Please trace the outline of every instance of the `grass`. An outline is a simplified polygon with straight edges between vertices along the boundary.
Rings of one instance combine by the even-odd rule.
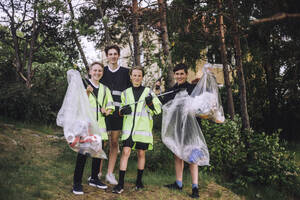
[[[111,194],[112,186],[110,185],[107,191],[96,189],[88,186],[86,180],[90,176],[91,168],[91,159],[88,159],[85,168],[83,177],[84,197],[75,196],[69,191],[71,190],[76,157],[76,153],[69,148],[63,138],[62,130],[48,126],[30,125],[22,123],[16,123],[9,125],[0,121],[0,199],[22,199],[26,200],[37,199],[95,199],[144,200],[149,199],[157,200],[161,199],[184,200],[190,199],[189,195],[191,192],[191,179],[187,164],[185,167],[183,182],[184,188],[183,192],[170,191],[162,186],[165,184],[171,183],[175,181],[173,159],[173,155],[161,144],[159,133],[155,133],[155,139],[154,150],[147,152],[146,159],[146,167],[143,178],[145,189],[137,192],[133,190],[135,183],[137,168],[137,162],[136,152],[132,151],[125,178],[125,192],[120,195]],[[267,187],[250,187],[247,193],[237,195],[229,189],[230,184],[217,175],[210,174],[199,168],[199,188],[202,199],[269,199],[276,200],[285,198],[285,196],[279,192]],[[300,145],[293,147],[296,152],[298,163],[300,162]],[[106,173],[107,165],[108,161],[104,161],[103,174]],[[117,176],[119,163],[117,162],[115,171]],[[49,135],[54,135],[59,137],[49,137]]]
[[[22,199],[26,200],[37,199],[82,199],[82,197],[74,196],[71,192],[76,153],[71,150],[61,138],[63,135],[60,129],[36,125],[28,125],[23,123],[9,124],[0,122],[0,177],[0,199]],[[160,165],[148,165],[152,167],[159,166],[159,171],[151,168],[145,170],[143,178],[146,189],[138,192],[133,190],[137,173],[136,164],[136,155],[133,150],[129,163],[125,179],[125,192],[121,195],[116,195],[111,193],[112,186],[106,191],[99,190],[87,186],[86,181],[90,175],[91,167],[91,159],[88,159],[85,168],[83,178],[83,183],[85,194],[83,199],[97,199],[101,196],[101,199],[163,199],[189,199],[190,188],[188,187],[182,192],[175,192],[167,190],[163,185],[174,181],[174,172],[173,165],[168,166],[168,161]],[[152,162],[160,156],[160,151],[156,147],[156,150],[147,153],[148,162]],[[208,176],[200,174],[201,186],[212,184]],[[191,180],[188,171],[185,171],[184,184],[189,187]],[[213,199],[216,199],[203,187],[201,190]],[[107,166],[107,160],[104,164],[103,173],[105,174]],[[161,170],[164,166],[169,168],[166,170]],[[50,134],[58,137],[49,137]],[[118,162],[116,165],[116,173],[118,166]],[[157,163],[161,163],[158,159]]]

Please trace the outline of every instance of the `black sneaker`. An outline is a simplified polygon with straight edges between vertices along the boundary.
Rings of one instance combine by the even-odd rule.
[[[119,185],[117,185],[113,188],[112,192],[118,194],[120,194],[124,191],[123,186]]]
[[[199,192],[197,187],[196,187],[192,189],[192,195],[191,193],[190,197],[195,198],[199,198]]]
[[[163,186],[173,190],[182,190],[182,187],[179,187],[177,183],[175,182],[172,184],[165,185]]]
[[[84,194],[82,185],[81,184],[79,185],[73,185],[73,189],[72,192],[76,195],[83,195]]]
[[[136,185],[135,189],[138,190],[145,188],[143,187],[145,186],[141,183],[140,183],[136,184]]]
[[[95,187],[102,189],[106,189],[109,187],[103,183],[97,178],[98,179],[90,179],[88,182],[89,185]]]

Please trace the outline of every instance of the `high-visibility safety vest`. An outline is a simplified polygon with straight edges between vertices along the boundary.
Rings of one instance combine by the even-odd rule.
[[[140,102],[136,104],[133,104],[135,101],[133,93],[132,87],[131,87],[122,92],[121,99],[122,102],[121,105],[122,106],[129,104],[132,104],[131,106],[132,112],[130,115],[124,115],[123,123],[122,134],[121,140],[126,140],[131,134],[133,142],[141,142],[150,144],[148,150],[153,150],[153,137],[152,132],[153,124],[153,120],[152,115],[161,113],[161,103],[154,93],[150,89],[146,87],[143,92],[138,101],[144,100],[150,93],[153,97],[153,104],[155,109],[153,111],[147,106],[145,101]]]
[[[102,107],[106,109],[112,109],[113,112],[115,109],[114,104],[113,106],[113,101],[111,93],[108,87],[104,86],[103,84],[99,83],[99,88],[97,98],[97,102],[95,97],[95,96],[91,94],[89,96],[89,101],[95,114],[95,118],[97,119],[98,125],[99,126],[102,139],[103,140],[108,140],[108,138],[105,121],[105,117],[106,116],[102,115],[101,110]]]

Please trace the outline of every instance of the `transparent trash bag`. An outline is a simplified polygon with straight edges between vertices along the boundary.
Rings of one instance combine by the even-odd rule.
[[[211,64],[205,64],[203,68],[203,75],[195,87],[192,93],[191,92],[191,97],[192,97],[189,103],[189,104],[194,106],[190,109],[192,109],[196,116],[201,118],[204,119],[209,119],[217,123],[223,123],[225,120],[224,114],[218,89],[218,87],[215,76],[213,74],[210,70]]]
[[[100,133],[100,130],[91,107],[79,72],[75,70],[71,69],[67,73],[68,86],[61,109],[59,110],[56,121],[58,126],[64,127],[63,128],[65,138],[71,149],[84,155],[88,155],[94,157],[106,159],[107,158],[105,153],[102,149],[102,141]]]
[[[181,159],[189,163],[194,163],[200,166],[209,165],[209,154],[205,140],[200,127],[193,112],[186,108],[187,104],[191,98],[186,91],[182,91],[176,94],[175,98],[163,106],[162,133],[162,140],[165,145],[177,156]]]

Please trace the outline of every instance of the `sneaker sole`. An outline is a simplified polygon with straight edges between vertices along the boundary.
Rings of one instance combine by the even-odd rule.
[[[73,190],[72,192],[76,195],[83,195],[84,193],[85,192],[81,192],[75,191]]]
[[[96,187],[102,189],[107,189],[109,187],[107,186],[101,186],[91,183],[88,184],[91,186]]]
[[[123,189],[119,190],[121,191],[117,191],[113,190],[112,192],[116,194],[120,194],[125,190]]]

